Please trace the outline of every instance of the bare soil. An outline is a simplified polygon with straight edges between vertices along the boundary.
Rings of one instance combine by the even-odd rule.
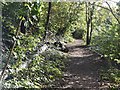
[[[66,67],[63,78],[60,80],[59,81],[59,87],[61,88],[76,88],[77,90],[82,88],[84,90],[84,89],[91,90],[98,90],[102,89],[103,90],[107,90],[109,88],[110,84],[110,82],[102,81],[101,78],[100,72],[101,70],[106,68],[109,67],[107,60],[104,60],[106,59],[100,57],[100,55],[96,54],[96,53],[89,50],[87,46],[82,45],[83,41],[81,40],[76,40],[73,42],[68,44],[67,46],[69,50],[68,55],[68,59]],[[68,90],[70,89],[66,89]]]

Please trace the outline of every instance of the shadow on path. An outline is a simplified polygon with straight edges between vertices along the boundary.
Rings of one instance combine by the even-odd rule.
[[[110,87],[106,84],[108,83],[101,82],[100,73],[99,73],[103,68],[107,68],[108,66],[108,65],[107,61],[103,59],[98,55],[97,54],[92,52],[87,49],[87,46],[81,45],[80,47],[79,43],[82,42],[78,40],[73,43],[75,44],[69,44],[68,46],[69,50],[68,55],[69,55],[68,60],[66,67],[66,69],[63,77],[60,82],[61,87],[64,88],[86,88],[90,90],[90,89],[93,90],[97,90],[101,88],[108,88]]]

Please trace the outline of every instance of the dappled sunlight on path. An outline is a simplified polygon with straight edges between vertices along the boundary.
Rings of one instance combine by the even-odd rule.
[[[68,61],[66,66],[66,70],[62,79],[60,82],[61,87],[64,88],[85,88],[93,90],[97,90],[101,88],[109,88],[109,85],[108,87],[107,83],[102,82],[100,77],[100,73],[99,73],[102,68],[107,66],[108,65],[106,61],[102,59],[101,58],[100,56],[95,53],[91,51],[85,46],[80,45],[84,42],[81,40],[74,40],[76,41],[67,45],[69,46],[67,46],[69,49],[68,56],[69,54]]]

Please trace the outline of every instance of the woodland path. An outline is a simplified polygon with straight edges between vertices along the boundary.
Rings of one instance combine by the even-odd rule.
[[[68,61],[66,67],[63,78],[58,82],[60,82],[59,86],[61,86],[61,88],[73,88],[73,90],[75,89],[79,90],[79,88],[90,90],[100,90],[98,89],[107,90],[105,89],[109,88],[109,84],[110,84],[109,82],[101,81],[100,74],[100,70],[104,69],[102,68],[107,68],[108,66],[108,65],[107,61],[102,58],[97,54],[94,52],[90,51],[87,47],[83,46],[82,45],[83,41],[81,40],[76,40],[73,42],[68,44],[67,46],[69,49],[68,56],[69,54],[68,59]],[[68,90],[70,89],[66,89]]]

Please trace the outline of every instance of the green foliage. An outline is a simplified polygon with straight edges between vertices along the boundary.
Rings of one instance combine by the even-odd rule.
[[[4,86],[4,87],[15,88],[21,87],[32,88],[39,88],[49,86],[51,86],[56,79],[56,78],[61,77],[62,73],[63,68],[64,70],[64,66],[63,59],[64,61],[64,56],[58,52],[54,50],[43,52],[47,54],[43,55],[42,56],[40,52],[39,54],[39,48],[41,48],[41,42],[43,46],[44,42],[41,41],[42,37],[43,39],[44,29],[44,25],[46,18],[46,7],[43,6],[47,4],[45,3],[29,3],[25,2],[27,3],[6,3],[3,7],[3,35],[4,51],[3,56],[5,60],[4,61],[5,64],[9,53],[9,51],[10,51],[14,41],[16,41],[16,45],[14,49],[13,54],[10,60],[9,67],[10,72],[9,72],[8,76],[12,76],[14,78],[11,78],[5,81]],[[17,27],[18,29],[19,19],[22,17],[24,17],[24,24],[26,33],[24,34],[22,34],[19,30],[18,36],[15,35]],[[49,59],[47,55],[51,56],[50,57]],[[9,12],[9,13],[6,12],[10,11]],[[12,9],[12,13],[11,11]]]
[[[120,47],[119,49],[120,43],[120,26],[115,19],[111,14],[108,13],[110,12],[102,9],[99,9],[97,15],[99,17],[94,17],[96,18],[94,22],[95,22],[94,26],[95,30],[93,32],[92,44],[92,48],[96,50],[98,52],[104,55],[104,57],[105,57],[110,60],[110,62],[112,66],[109,67],[112,67],[108,70],[106,71],[105,69],[102,73],[102,80],[106,80],[111,82],[112,83],[114,84],[111,84],[111,88],[114,90],[114,88],[118,87],[120,83],[120,72],[119,68],[120,56]],[[116,62],[115,64],[114,66],[114,62]]]
[[[75,30],[73,33],[73,37],[76,39],[82,39],[84,34],[84,30],[82,29],[77,29],[79,30]]]
[[[108,31],[103,31],[99,32],[99,36],[94,36],[94,40],[93,41],[94,45],[96,45],[99,52],[105,55],[105,57],[108,57],[113,60],[120,60],[120,52],[119,54],[120,48],[119,49],[120,43],[120,38],[119,31],[120,33],[119,29],[120,31],[119,27],[120,29],[119,25],[116,25],[112,26],[108,26],[110,27],[106,30]]]
[[[78,25],[75,25],[79,22],[77,22],[79,17],[79,13],[81,8],[80,7],[82,3],[71,3],[67,2],[63,3],[57,2],[59,3],[53,2],[52,5],[52,7],[50,21],[50,29],[53,33],[56,39],[60,40],[63,39],[64,36],[66,41],[69,40],[67,41],[71,40],[69,41],[73,40],[71,38],[71,34],[72,30]]]
[[[8,75],[14,77],[6,81],[4,86],[7,87],[18,87],[35,88],[39,88],[43,87],[52,86],[54,82],[56,79],[61,77],[63,69],[64,69],[64,62],[66,58],[62,53],[48,46],[46,51],[43,50],[41,54],[39,51],[43,45],[44,46],[45,42],[42,41],[43,37],[45,33],[45,23],[47,19],[47,15],[48,3],[46,2],[14,2],[12,3],[8,2],[3,4],[2,13],[2,23],[3,23],[2,27],[3,31],[2,33],[3,47],[2,52],[3,50],[2,58],[3,56],[3,65],[5,64],[10,51],[14,42],[16,41],[16,44],[11,56],[10,61],[8,68],[10,68],[10,72]],[[80,39],[82,38],[85,39],[85,35],[84,34],[86,30],[85,13],[85,4],[81,2],[67,3],[56,2],[52,2],[51,7],[50,17],[49,24],[49,29],[47,33],[48,41],[51,42],[63,40],[68,42],[73,40],[72,36],[72,32],[74,32],[74,37]],[[117,63],[120,63],[120,47],[119,49],[120,43],[120,25],[117,24],[114,17],[108,13],[110,13],[111,12],[101,9],[99,9],[95,7],[95,9],[93,17],[93,29],[92,44],[96,50],[97,51],[103,54],[104,54],[104,56],[109,58],[109,59],[117,61]],[[115,82],[120,85],[119,80],[119,70],[116,69],[111,71],[109,69],[108,71],[110,74],[109,79],[114,82]],[[20,30],[17,37],[16,35],[16,31],[21,17],[23,17],[23,26],[25,29],[23,34]],[[119,6],[117,10],[116,8],[116,14],[119,18]]]
[[[120,51],[119,53],[120,49],[119,47],[120,45],[120,37],[119,32],[120,28],[119,30],[119,25],[115,24],[116,25],[108,26],[110,27],[106,29],[108,30],[106,30],[99,32],[99,35],[95,36],[94,36],[93,40],[93,44],[95,47],[96,51],[97,51],[103,54],[105,58],[106,56],[108,60],[109,59],[111,63],[111,65],[113,65],[112,67],[114,67],[117,69],[109,69],[107,72],[106,69],[103,73],[102,71],[103,75],[102,80],[104,80],[104,79],[111,82],[112,83],[116,83],[112,85],[111,84],[111,88],[115,88],[118,87],[119,83],[120,85],[120,72],[119,68],[120,64],[119,65],[120,61]],[[114,61],[116,61],[116,63],[114,66],[113,62]]]
[[[64,63],[65,57],[59,52],[55,50],[50,49],[46,51],[41,55],[35,50],[34,51],[35,44],[26,43],[30,40],[33,41],[30,43],[34,43],[36,42],[36,38],[34,42],[34,37],[30,36],[32,37],[27,37],[26,41],[21,41],[22,45],[23,46],[17,45],[14,52],[14,57],[15,59],[13,64],[11,64],[11,68],[13,68],[9,70],[13,71],[8,75],[12,75],[13,77],[13,79],[7,80],[5,83],[4,87],[9,87],[9,88],[13,87],[18,88],[18,87],[33,88],[38,88],[51,86],[56,79],[61,77],[63,69],[64,69]],[[24,42],[24,45],[23,43]],[[31,46],[32,45],[34,46]],[[27,54],[28,53],[30,54]]]
[[[101,73],[101,77],[103,81],[105,80],[106,81],[110,81],[111,83],[110,89],[111,88],[115,88],[119,86],[120,84],[120,70],[113,68],[114,69],[109,69],[106,71],[102,71]]]

